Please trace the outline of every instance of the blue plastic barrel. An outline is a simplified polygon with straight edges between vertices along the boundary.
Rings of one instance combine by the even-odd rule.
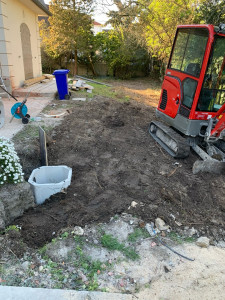
[[[55,76],[56,80],[57,88],[60,100],[69,99],[69,94],[68,85],[67,74],[68,74],[70,70],[66,69],[61,69],[59,70],[55,70],[53,74]]]

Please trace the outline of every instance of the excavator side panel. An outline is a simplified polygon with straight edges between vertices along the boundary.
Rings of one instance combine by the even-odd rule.
[[[163,82],[161,95],[160,102],[158,109],[167,115],[172,118],[175,118],[178,112],[181,96],[182,90],[181,86],[181,82],[178,78],[166,75]]]

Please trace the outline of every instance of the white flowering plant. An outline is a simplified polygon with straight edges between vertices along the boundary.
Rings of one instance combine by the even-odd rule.
[[[18,183],[23,182],[24,178],[23,177],[22,167],[19,161],[19,158],[14,148],[14,144],[10,141],[4,137],[0,137],[0,185],[2,185],[6,183],[11,183],[15,184]]]

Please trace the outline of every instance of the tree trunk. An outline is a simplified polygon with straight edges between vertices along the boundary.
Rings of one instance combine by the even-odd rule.
[[[88,55],[88,57],[90,64],[93,75],[96,76],[96,74],[93,63],[92,59],[90,55]]]
[[[75,60],[74,63],[74,76],[76,76],[78,72],[78,59],[77,50],[75,50],[74,59]]]

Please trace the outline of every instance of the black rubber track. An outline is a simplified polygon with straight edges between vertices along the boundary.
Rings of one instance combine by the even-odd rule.
[[[189,156],[190,150],[190,145],[189,145],[187,140],[174,130],[172,128],[165,125],[160,122],[156,121],[152,121],[154,122],[151,122],[149,128],[149,132],[154,139],[172,156],[175,158],[185,158]],[[167,137],[174,141],[177,145],[177,151],[175,152],[170,148],[160,139],[155,135],[156,131],[151,132],[151,125],[153,125],[157,128],[161,129],[163,132],[163,133],[167,135]]]

